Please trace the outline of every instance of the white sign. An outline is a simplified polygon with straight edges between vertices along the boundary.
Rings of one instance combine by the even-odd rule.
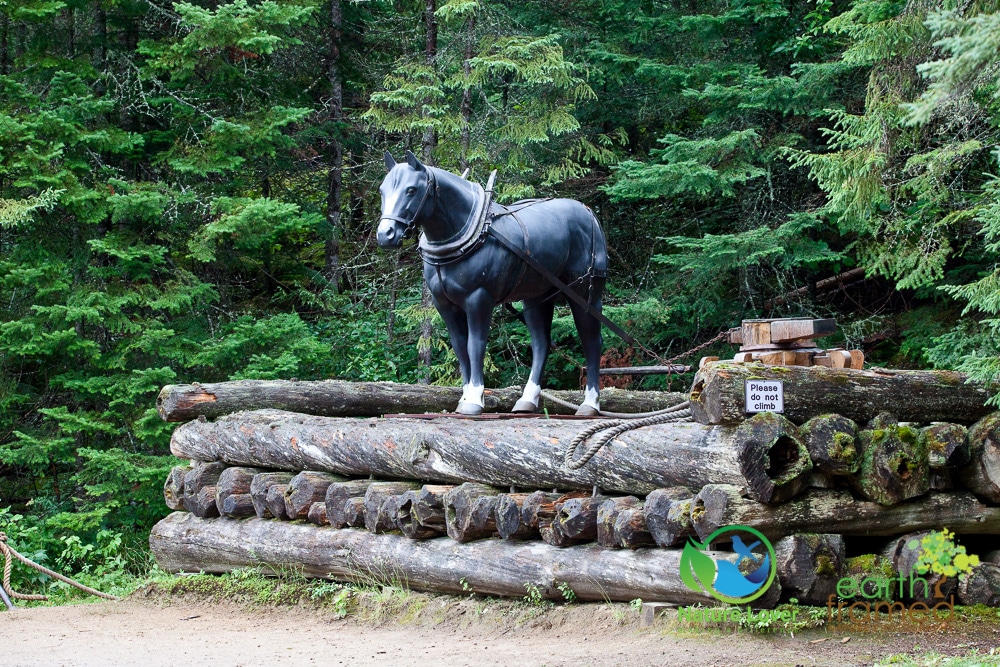
[[[770,412],[783,413],[783,382],[779,380],[745,380],[745,408],[747,413]]]

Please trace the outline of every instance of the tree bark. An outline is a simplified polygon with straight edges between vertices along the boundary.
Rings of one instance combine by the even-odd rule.
[[[343,16],[341,0],[331,0],[330,23],[328,40],[327,77],[330,88],[330,98],[328,102],[328,113],[334,136],[328,141],[327,150],[329,161],[327,192],[327,212],[326,219],[328,227],[324,241],[325,267],[325,276],[333,291],[339,290],[340,259],[341,207],[343,173],[343,161],[344,153],[341,138],[343,119],[343,84],[340,68],[340,63]]]
[[[191,470],[191,466],[176,466],[171,469],[164,486],[164,499],[166,506],[172,510],[184,510],[184,478]]]
[[[597,531],[596,540],[599,545],[608,548],[612,548],[622,546],[618,543],[614,528],[619,515],[625,510],[640,504],[640,499],[634,496],[607,499],[599,506],[597,512]]]
[[[968,465],[958,471],[957,475],[960,482],[985,501],[993,503],[1000,503],[1000,412],[990,415],[973,426],[969,432],[970,455],[971,459]]]
[[[968,605],[981,604],[992,607],[1000,607],[1000,565],[984,562],[974,567],[972,571],[959,581],[958,598],[961,604]]]
[[[349,481],[333,483],[328,487],[325,497],[325,502],[327,510],[327,516],[331,526],[335,528],[342,528],[347,526],[346,514],[348,501],[353,498],[362,498],[362,503],[369,486],[374,482],[370,480],[349,480]]]
[[[525,503],[529,498],[536,497],[544,492],[537,492],[533,493],[515,493],[498,495],[495,511],[495,518],[497,526],[497,532],[502,539],[514,539],[523,540],[540,538],[537,526],[533,527],[527,525],[522,522],[522,513]],[[547,494],[557,498],[559,494]]]
[[[613,530],[616,543],[625,548],[634,549],[646,546],[656,546],[655,542],[648,530],[646,523],[645,515],[641,506],[626,508],[618,514]]]
[[[288,482],[288,489],[286,493],[286,512],[290,519],[306,519],[313,503],[324,501],[329,487],[333,483],[346,481],[343,477],[329,473],[306,470],[299,473]]]
[[[215,461],[196,465],[187,472],[184,478],[183,489],[184,508],[200,517],[212,517],[219,516],[218,509],[215,505],[215,487],[221,474],[226,467],[224,463]],[[210,489],[210,496],[206,489]]]
[[[483,484],[467,482],[456,487],[444,494],[443,503],[445,514],[446,530],[449,537],[459,542],[464,542],[491,537],[496,530],[495,522],[486,517],[487,505],[478,505],[481,499],[492,499],[495,507],[495,496],[501,492],[497,489]]]
[[[809,464],[803,448],[782,421],[757,421],[740,429],[685,423],[661,424],[625,432],[602,448],[588,464],[579,470],[567,470],[562,464],[565,448],[581,428],[572,420],[519,419],[515,420],[405,419],[368,420],[324,418],[277,411],[257,411],[226,416],[215,422],[193,421],[174,430],[170,449],[180,457],[199,460],[222,459],[229,463],[276,469],[328,471],[349,476],[378,476],[449,483],[476,482],[504,487],[591,489],[595,484],[606,490],[641,496],[657,488],[680,485],[698,487],[711,483],[729,483],[747,487],[765,501],[787,497],[792,489],[805,488],[801,472]]]
[[[883,413],[869,422],[864,430],[859,432],[858,442],[860,453],[859,471],[849,480],[852,489],[863,498],[885,505],[891,505],[923,495],[930,489],[928,455],[925,441],[921,441],[918,431],[910,426],[900,425],[891,414]]]
[[[256,468],[236,467],[230,467],[222,471],[216,485],[216,502],[220,513],[226,516],[231,516],[223,510],[226,498],[233,495],[249,495],[252,482],[255,475],[264,471]],[[254,514],[251,498],[251,512],[243,516],[249,516]]]
[[[846,573],[846,554],[843,536],[830,534],[799,534],[786,537],[774,544],[778,574],[784,599],[796,598],[799,604],[825,606],[831,598],[837,599],[837,583]]]
[[[692,523],[699,537],[703,539],[719,528],[729,525],[743,525],[757,528],[769,538],[779,539],[791,534],[820,532],[846,535],[891,536],[904,532],[935,529],[945,526],[957,534],[1000,534],[1000,508],[983,505],[972,494],[964,492],[930,493],[926,497],[890,506],[854,499],[847,491],[825,490],[811,490],[800,497],[779,506],[769,506],[741,496],[739,488],[725,485],[707,485],[695,497],[692,507]]]
[[[313,503],[308,512],[307,516],[307,520],[311,523],[318,526],[328,526],[330,523],[327,516],[326,503],[318,501]]]
[[[800,427],[800,431],[814,466],[819,472],[831,475],[851,475],[857,472],[860,462],[859,449],[857,439],[857,425],[854,421],[840,415],[830,414],[813,417]]]
[[[366,529],[374,533],[379,533],[396,530],[395,517],[395,510],[388,516],[383,509],[383,505],[387,498],[400,495],[408,491],[420,488],[420,483],[399,481],[390,481],[386,482],[373,482],[369,485],[364,498],[364,524]]]
[[[915,602],[922,602],[931,606],[941,602],[947,602],[950,596],[956,594],[958,581],[956,577],[951,577],[933,572],[917,573],[914,568],[923,551],[920,541],[929,534],[927,530],[905,534],[892,540],[883,550],[882,555],[891,562],[893,570],[902,577],[902,581],[896,583],[896,596]]]
[[[462,394],[462,388],[380,382],[243,380],[228,382],[164,386],[157,398],[157,409],[161,418],[169,422],[189,421],[202,416],[212,419],[243,410],[274,409],[331,417],[377,417],[385,414],[453,412]],[[614,412],[645,412],[663,409],[686,399],[686,394],[676,392],[634,391],[604,389],[601,393],[602,408]],[[488,389],[484,396],[485,411],[490,412],[510,412],[523,391],[520,387]],[[542,398],[540,408],[551,414],[572,414],[572,410]],[[577,404],[583,403],[583,393],[578,391],[552,391],[553,396]]]
[[[268,489],[266,493],[265,503],[268,510],[273,518],[286,521],[291,518],[287,513],[287,506],[285,502],[285,495],[288,489],[288,484],[272,484]]]
[[[427,539],[445,534],[445,513],[443,503],[443,495],[455,487],[448,485],[424,485],[420,489],[408,491],[400,496],[397,506],[396,525],[404,535],[411,539]]]
[[[596,540],[597,534],[597,513],[600,506],[610,498],[598,495],[581,498],[571,498],[556,504],[556,514],[548,525],[540,525],[541,538],[549,544],[559,547],[564,547]]]
[[[971,459],[968,428],[959,424],[947,423],[937,423],[920,429],[920,438],[928,453],[929,465],[932,470],[955,468],[966,465]]]
[[[365,497],[351,497],[345,503],[344,516],[343,518],[345,527],[350,527],[365,528]]]
[[[256,515],[252,497],[249,493],[242,493],[240,494],[230,494],[224,497],[222,503],[218,508],[222,516],[236,519],[252,517]]]
[[[707,364],[696,373],[691,393],[691,410],[695,420],[704,424],[734,424],[746,419],[744,383],[748,380],[781,380],[784,384],[784,416],[798,424],[816,416],[831,413],[839,414],[860,423],[866,423],[881,412],[890,412],[902,421],[924,422],[943,421],[969,424],[985,416],[991,411],[985,404],[989,394],[981,385],[969,382],[967,376],[953,371],[871,370],[834,369],[822,367],[768,366],[756,363],[746,364],[720,361]]]
[[[277,484],[287,484],[292,478],[294,474],[287,472],[282,471],[278,472],[266,472],[255,475],[251,483],[250,492],[256,514],[260,518],[274,518],[267,505],[267,497],[270,487]]]
[[[193,572],[222,573],[249,566],[263,566],[277,572],[292,564],[300,567],[304,575],[345,581],[382,582],[404,581],[412,589],[466,595],[470,590],[479,594],[524,597],[525,584],[532,584],[545,599],[564,600],[559,584],[570,587],[580,601],[630,601],[640,597],[683,604],[715,603],[707,594],[691,591],[680,579],[680,550],[612,550],[586,546],[556,549],[543,544],[493,540],[461,544],[447,538],[415,542],[394,534],[375,535],[364,531],[318,528],[306,523],[277,522],[254,519],[238,521],[200,519],[179,511],[158,523],[151,532],[150,545],[160,567],[169,572]],[[774,604],[770,593],[756,602]]]
[[[686,487],[673,487],[671,488],[657,489],[647,495],[643,508],[646,526],[657,545],[664,547],[672,547],[680,544],[690,535],[694,534],[691,519],[691,505],[694,493]]]

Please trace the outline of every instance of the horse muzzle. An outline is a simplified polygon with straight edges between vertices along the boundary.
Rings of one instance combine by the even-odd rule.
[[[377,228],[376,238],[378,246],[382,248],[397,248],[401,246],[406,235],[404,226],[397,221],[383,218],[380,222]]]

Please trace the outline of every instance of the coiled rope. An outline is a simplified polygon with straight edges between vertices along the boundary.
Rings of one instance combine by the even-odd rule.
[[[116,596],[104,593],[91,588],[51,570],[25,557],[7,543],[7,535],[0,531],[0,553],[4,558],[2,585],[4,592],[12,599],[28,601],[41,601],[48,600],[48,596],[37,594],[21,594],[12,590],[10,583],[13,562],[15,558],[24,564],[44,574],[75,587],[91,595],[111,600],[120,600]]]

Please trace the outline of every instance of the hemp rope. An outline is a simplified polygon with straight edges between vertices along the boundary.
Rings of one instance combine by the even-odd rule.
[[[11,587],[10,582],[13,560],[15,558],[24,564],[44,574],[75,587],[91,595],[111,600],[120,600],[117,596],[103,593],[64,576],[26,558],[7,543],[7,535],[0,531],[0,552],[5,560],[2,583],[3,590],[13,599],[29,601],[39,601],[48,600],[48,596],[37,594],[23,594],[15,592]]]

